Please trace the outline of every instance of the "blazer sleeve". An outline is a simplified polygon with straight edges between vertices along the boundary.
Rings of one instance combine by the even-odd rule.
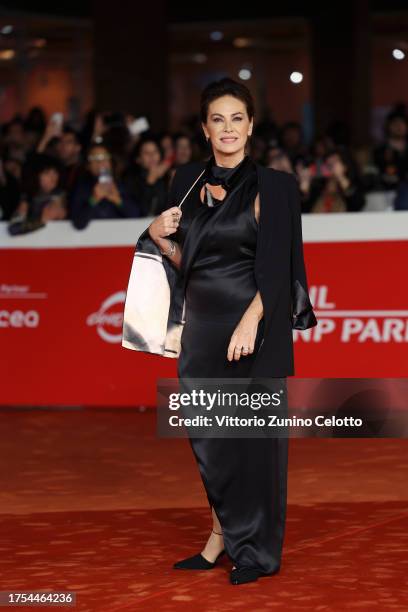
[[[291,212],[292,237],[291,250],[291,283],[292,305],[292,327],[295,329],[304,330],[317,325],[317,320],[313,311],[313,307],[309,298],[307,278],[304,259],[301,210],[301,201],[299,189],[296,179],[293,174],[289,174],[289,200]]]

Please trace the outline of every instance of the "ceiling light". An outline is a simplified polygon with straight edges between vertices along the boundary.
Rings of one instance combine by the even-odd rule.
[[[251,78],[252,74],[251,70],[250,70],[247,68],[243,68],[239,71],[238,75],[241,80],[248,80]]]
[[[9,60],[14,58],[15,56],[15,51],[12,49],[2,49],[4,50],[0,50],[0,60]]]
[[[14,29],[12,25],[5,25],[0,29],[0,33],[4,35],[10,34],[13,30]]]
[[[218,41],[223,39],[224,36],[223,32],[219,31],[212,31],[210,34],[210,39],[214,41]]]
[[[295,84],[298,84],[302,82],[303,80],[303,75],[301,72],[297,71],[293,71],[290,75],[290,81]]]
[[[405,53],[400,49],[395,48],[394,50],[393,48],[392,54],[395,60],[403,60],[405,57]]]

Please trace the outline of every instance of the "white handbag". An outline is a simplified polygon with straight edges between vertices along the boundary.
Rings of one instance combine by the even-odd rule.
[[[126,295],[123,318],[122,341],[122,346],[129,349],[175,358],[179,356],[181,348],[181,336],[185,321],[185,306],[181,280],[179,272],[160,251],[159,247],[151,240],[147,227],[139,237],[137,242],[130,273]],[[182,204],[205,171],[205,168],[194,182],[178,205],[180,209]]]

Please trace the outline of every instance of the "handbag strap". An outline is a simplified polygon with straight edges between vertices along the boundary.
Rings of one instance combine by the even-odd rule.
[[[205,167],[204,169],[197,178],[187,192],[180,203],[178,205],[179,208],[181,208],[181,206],[186,198],[189,194],[198,181],[204,173],[205,171]]]

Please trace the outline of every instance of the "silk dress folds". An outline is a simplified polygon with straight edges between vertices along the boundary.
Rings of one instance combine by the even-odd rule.
[[[256,165],[248,155],[233,169],[215,165],[214,157],[207,163],[206,172],[189,195],[177,232],[171,236],[182,246],[181,273],[183,280],[185,300],[185,323],[181,339],[181,348],[177,369],[179,378],[250,378],[252,367],[263,340],[264,318],[258,324],[254,352],[237,360],[227,361],[227,351],[233,332],[258,290],[254,270],[258,231],[254,205],[258,189]],[[235,566],[255,568],[267,574],[276,573],[280,568],[286,517],[288,440],[284,438],[208,438],[189,437],[190,442],[204,486],[210,508],[214,507],[223,531],[225,550]],[[223,200],[206,197],[203,203],[200,199],[200,190],[206,181],[212,184],[222,184],[228,193]]]

